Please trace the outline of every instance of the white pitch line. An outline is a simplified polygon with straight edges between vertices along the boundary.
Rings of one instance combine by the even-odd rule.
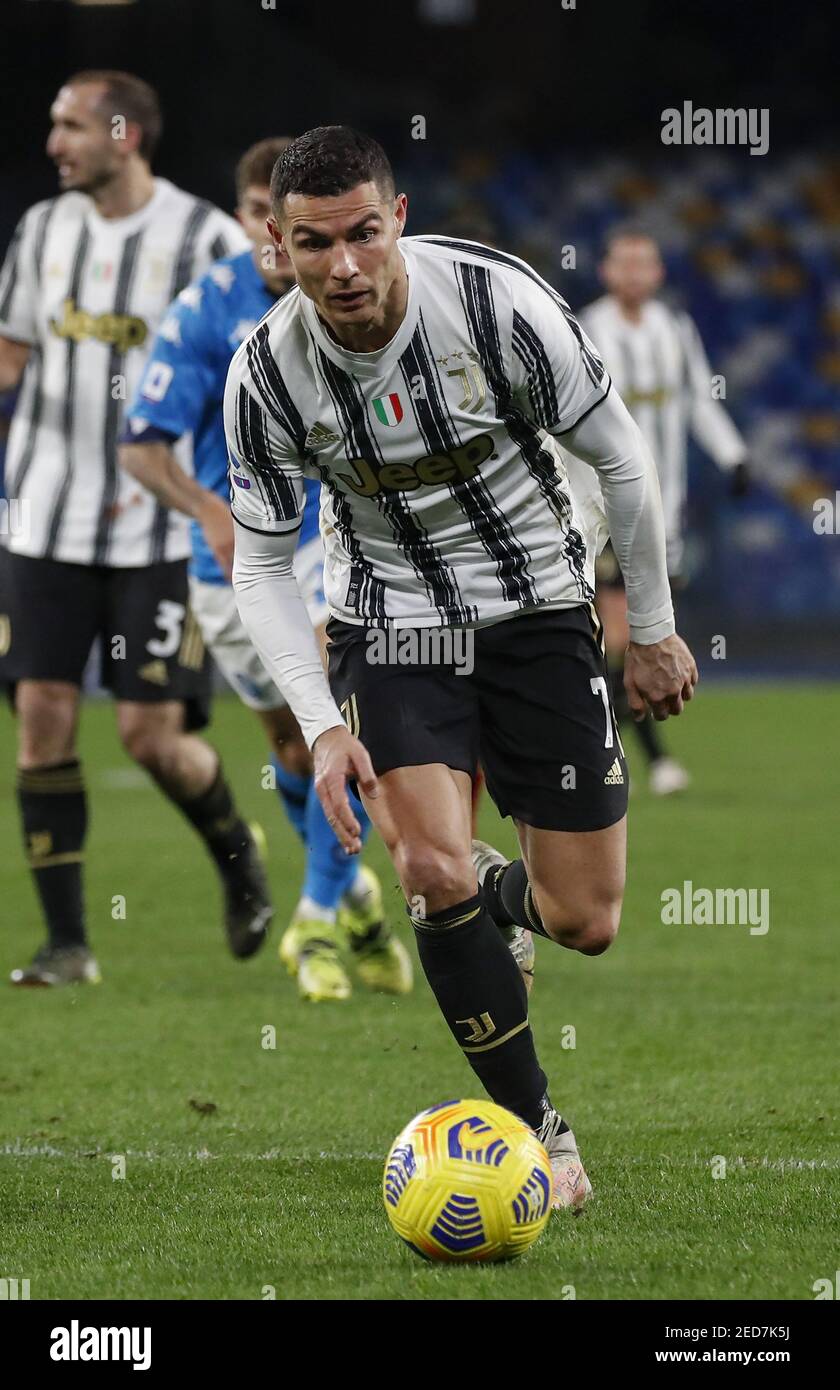
[[[319,1150],[291,1152],[276,1148],[260,1153],[223,1152],[215,1154],[207,1149],[167,1152],[113,1148],[106,1150],[62,1149],[50,1144],[30,1145],[19,1139],[0,1146],[0,1157],[81,1159],[100,1158],[110,1159],[112,1154],[154,1162],[213,1161],[261,1162],[282,1160],[288,1162],[339,1161],[351,1162],[384,1160],[386,1153]],[[792,1170],[831,1171],[840,1169],[840,1160],[754,1157],[720,1155],[726,1159],[727,1169],[750,1170],[763,1168],[781,1172]],[[622,1154],[619,1162],[649,1165],[658,1161],[668,1167],[709,1167],[718,1155],[698,1156],[691,1158]],[[613,1155],[602,1156],[603,1163],[616,1161]]]
[[[97,779],[99,786],[112,790],[125,790],[152,789],[154,784],[150,777],[139,768],[130,766],[101,769]]]
[[[231,1159],[237,1161],[275,1161],[279,1159],[292,1162],[304,1162],[320,1160],[341,1161],[382,1161],[385,1153],[341,1152],[327,1150],[290,1153],[276,1148],[262,1153],[212,1153],[206,1149],[166,1152],[112,1148],[94,1150],[76,1149],[62,1149],[50,1144],[26,1145],[19,1139],[0,1146],[0,1157],[88,1159],[93,1158],[106,1158],[119,1153],[128,1158],[165,1162],[170,1161],[199,1161]]]

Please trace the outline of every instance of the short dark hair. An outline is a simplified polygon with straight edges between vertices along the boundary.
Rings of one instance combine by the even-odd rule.
[[[394,197],[395,183],[392,167],[381,145],[373,138],[348,126],[333,125],[313,128],[291,142],[277,161],[271,178],[271,201],[274,212],[279,214],[286,194],[299,193],[310,197],[336,196],[367,182],[374,182],[384,198]]]
[[[137,151],[148,163],[152,160],[163,129],[163,121],[158,94],[152,86],[139,77],[123,71],[90,69],[77,72],[63,84],[67,86],[100,83],[106,88],[104,101],[107,117],[121,115],[129,122],[139,125],[141,129],[141,140]]]
[[[292,137],[269,137],[254,144],[246,150],[237,163],[235,174],[235,182],[238,201],[240,202],[248,186],[269,186],[275,164],[281,155],[292,142]]]
[[[617,242],[625,240],[649,240],[660,250],[657,237],[651,229],[640,222],[632,222],[628,221],[613,225],[608,231],[604,239],[604,256],[609,254]]]

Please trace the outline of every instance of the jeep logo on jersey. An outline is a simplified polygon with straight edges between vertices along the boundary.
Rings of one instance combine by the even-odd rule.
[[[129,348],[142,346],[147,336],[148,329],[144,319],[126,314],[105,313],[94,315],[76,307],[74,300],[69,298],[63,301],[63,319],[51,319],[51,328],[56,336],[71,339],[77,343],[92,338],[104,343],[112,344],[121,352],[126,352]]]
[[[377,472],[368,460],[361,458],[348,461],[357,477],[338,472],[337,477],[359,496],[372,497],[381,492],[413,491],[422,485],[433,486],[471,479],[476,476],[481,465],[494,451],[494,442],[492,436],[485,434],[476,437],[467,443],[447,452],[423,457],[414,464],[386,464]]]

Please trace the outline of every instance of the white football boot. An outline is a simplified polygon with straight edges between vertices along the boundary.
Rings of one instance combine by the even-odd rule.
[[[685,791],[690,785],[690,777],[687,771],[674,759],[670,757],[662,757],[655,760],[651,765],[649,775],[649,789],[654,796],[664,797]]]
[[[592,1196],[593,1190],[582,1164],[573,1132],[569,1129],[558,1133],[562,1118],[555,1109],[549,1108],[545,1112],[541,1125],[534,1132],[546,1150],[551,1164],[553,1179],[552,1208],[557,1209],[568,1209],[577,1215]]]
[[[535,952],[533,935],[530,931],[515,924],[499,929],[521,971],[529,995],[533,985],[535,964]],[[498,851],[486,842],[474,838],[472,842],[472,859],[478,877],[479,887],[483,887],[485,879],[490,871],[506,865],[510,862]]]

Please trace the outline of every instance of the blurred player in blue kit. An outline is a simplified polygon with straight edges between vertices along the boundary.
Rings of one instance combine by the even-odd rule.
[[[245,705],[256,712],[271,746],[273,777],[289,818],[306,847],[306,872],[301,895],[280,947],[280,960],[297,979],[301,997],[314,1001],[347,999],[352,991],[343,948],[348,945],[360,979],[370,988],[406,994],[412,987],[411,958],[384,921],[381,886],[373,871],[345,853],[328,823],[314,788],[311,756],[296,720],[241,624],[231,584],[233,537],[223,413],[225,379],[233,352],[270,308],[296,281],[289,260],[273,246],[266,228],[272,167],[289,141],[278,137],[258,142],[242,156],[236,172],[237,215],[253,247],[220,260],[179,295],[159,329],[121,437],[120,464],[167,507],[192,517],[191,606],[219,669]],[[294,568],[323,651],[327,608],[322,587],[324,555],[318,524],[320,483],[309,479]],[[193,477],[180,465],[178,441],[193,436]],[[370,823],[359,803],[356,811],[367,832]]]

